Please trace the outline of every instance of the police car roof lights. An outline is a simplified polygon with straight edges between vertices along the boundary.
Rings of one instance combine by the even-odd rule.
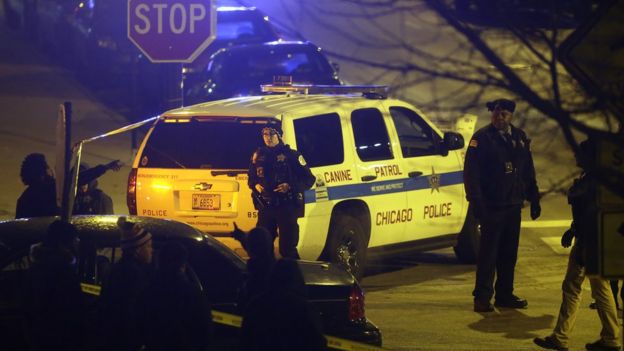
[[[261,85],[261,92],[280,93],[298,93],[307,95],[310,94],[361,94],[365,97],[370,98],[385,99],[388,94],[388,86],[376,85],[323,85],[301,84],[293,84],[291,78],[289,79],[280,77],[276,80],[274,77],[274,83],[272,84]]]

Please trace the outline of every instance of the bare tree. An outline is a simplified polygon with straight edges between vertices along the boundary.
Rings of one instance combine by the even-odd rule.
[[[558,55],[560,45],[578,23],[578,15],[592,12],[591,1],[554,1],[534,2],[529,16],[523,16],[522,8],[504,8],[514,1],[448,0],[324,0],[312,1],[281,0],[269,5],[262,3],[262,9],[276,15],[272,20],[291,38],[310,40],[322,45],[328,56],[343,63],[341,76],[354,83],[389,84],[393,95],[412,102],[438,119],[449,119],[452,114],[470,112],[483,107],[483,101],[505,92],[523,101],[517,114],[520,126],[528,129],[529,135],[544,135],[540,150],[551,163],[560,161],[573,164],[570,159],[562,159],[561,152],[552,146],[556,135],[562,135],[573,152],[578,152],[578,143],[584,135],[612,142],[622,149],[624,145],[622,134],[622,116],[615,115],[605,108],[604,99],[582,89],[560,63]],[[613,191],[624,196],[624,174],[613,169],[599,168],[600,181]],[[577,171],[569,170],[565,175],[555,171],[546,185],[547,191],[562,191]],[[252,1],[239,1],[246,5],[252,5]]]
[[[529,82],[525,81],[507,66],[499,54],[489,46],[478,29],[458,19],[457,14],[447,3],[431,0],[426,0],[427,4],[458,32],[462,34],[502,75],[505,82],[505,88],[519,96],[550,119],[556,121],[566,140],[575,153],[579,152],[577,139],[572,131],[576,130],[597,140],[605,140],[615,144],[618,149],[624,149],[624,136],[622,127],[624,120],[624,116],[612,113],[603,105],[609,100],[598,91],[583,91],[567,72],[560,70],[557,54],[561,39],[561,34],[555,24],[551,29],[531,30],[524,30],[520,28],[508,27],[509,31],[538,59],[541,66],[550,79],[544,81],[551,90],[544,90],[548,94],[542,94]],[[594,171],[602,184],[620,196],[624,196],[624,174],[620,171],[597,164]],[[583,122],[582,117],[590,114],[603,122],[597,127]],[[556,21],[557,12],[552,12],[551,20]]]

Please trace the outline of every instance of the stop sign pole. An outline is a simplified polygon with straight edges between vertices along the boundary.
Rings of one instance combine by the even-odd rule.
[[[153,63],[190,63],[204,51],[216,37],[216,8],[213,0],[128,0],[128,37]]]

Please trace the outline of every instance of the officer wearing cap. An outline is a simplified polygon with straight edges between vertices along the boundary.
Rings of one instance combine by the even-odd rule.
[[[475,288],[473,292],[474,298],[474,312],[494,312],[494,306],[510,308],[527,308],[527,301],[513,294],[514,275],[519,239],[521,212],[525,199],[531,203],[531,218],[535,221],[540,215],[539,192],[536,181],[533,161],[530,148],[530,141],[524,131],[510,124],[517,104],[509,99],[498,99],[485,104],[491,114],[491,123],[474,133],[469,143],[464,166],[464,184],[471,211],[480,222],[481,228],[480,250],[478,258]],[[495,304],[491,305],[490,299],[495,295]]]
[[[296,220],[304,215],[304,202],[303,193],[314,185],[315,179],[301,154],[283,143],[277,130],[271,127],[266,127],[261,130],[265,146],[259,148],[253,153],[248,172],[248,184],[251,189],[255,207],[258,211],[258,218],[257,225],[265,228],[270,231],[274,239],[279,236],[279,253],[283,257],[298,259],[297,245],[299,238],[299,228]]]

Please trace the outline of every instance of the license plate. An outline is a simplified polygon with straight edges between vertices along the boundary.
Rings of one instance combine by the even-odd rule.
[[[220,210],[220,194],[192,194],[192,210]]]

